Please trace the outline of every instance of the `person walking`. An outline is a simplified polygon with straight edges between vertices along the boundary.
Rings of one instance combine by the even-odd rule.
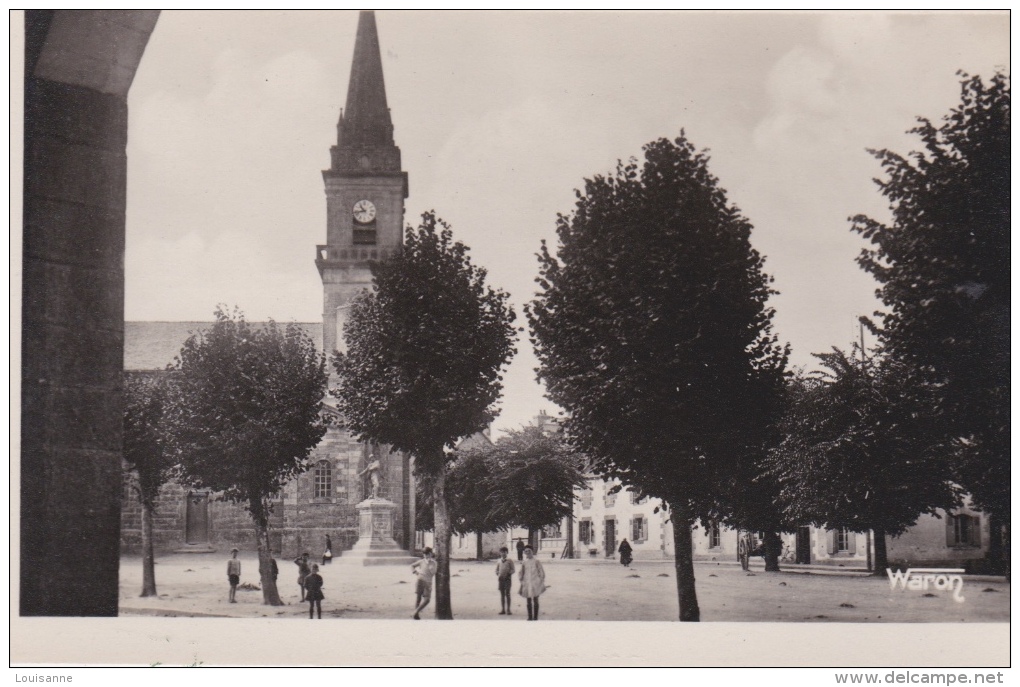
[[[496,573],[498,580],[498,588],[500,595],[501,610],[498,614],[505,615],[511,615],[511,594],[512,578],[515,571],[515,567],[513,561],[508,558],[509,549],[504,546],[499,549],[500,559],[497,563],[496,569]]]
[[[301,600],[303,603],[306,599],[305,580],[311,572],[310,566],[308,561],[310,553],[306,552],[294,560],[299,569],[298,583],[301,591]]]
[[[632,555],[632,547],[625,537],[619,546],[618,551],[620,555],[620,561],[623,566],[629,566],[633,560]]]
[[[318,619],[321,619],[321,601],[325,598],[322,589],[324,584],[323,579],[319,573],[319,566],[312,563],[309,575],[305,579],[304,583],[305,597],[309,604],[309,618],[314,619],[313,611],[317,611],[318,615]]]
[[[519,575],[520,586],[519,594],[526,599],[528,614],[528,620],[538,620],[539,612],[539,597],[546,589],[544,568],[538,559],[534,558],[534,554],[531,546],[526,546],[523,551],[524,557]]]
[[[420,613],[430,602],[433,580],[437,570],[437,564],[433,558],[433,550],[427,546],[423,551],[422,559],[412,564],[412,571],[417,575],[416,590],[416,604],[413,619],[420,620]]]
[[[519,538],[516,545],[517,557],[519,562],[523,560],[523,554],[526,547],[524,543],[523,544],[523,539]]]
[[[327,534],[325,537],[326,541],[325,548],[322,559],[322,564],[325,565],[331,563],[332,559],[332,545],[330,535]]]
[[[236,603],[236,593],[241,573],[241,562],[238,558],[239,551],[236,547],[231,550],[232,557],[228,560],[227,569],[228,580],[230,585],[229,594],[229,603]]]

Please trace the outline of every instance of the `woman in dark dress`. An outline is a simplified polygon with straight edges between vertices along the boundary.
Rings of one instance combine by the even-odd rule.
[[[625,537],[617,550],[620,554],[620,561],[622,565],[629,566],[632,561],[632,548]]]
[[[304,585],[306,594],[306,599],[310,602],[309,613],[309,618],[314,619],[313,612],[318,611],[318,619],[321,619],[321,600],[325,598],[322,591],[323,583],[323,579],[319,573],[319,566],[314,563],[311,567],[311,573],[306,577]]]

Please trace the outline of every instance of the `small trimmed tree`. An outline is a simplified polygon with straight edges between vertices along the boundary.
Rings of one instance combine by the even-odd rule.
[[[272,572],[269,524],[273,498],[287,482],[308,469],[308,456],[327,430],[321,409],[327,383],[325,361],[310,338],[294,323],[282,328],[271,320],[264,326],[253,326],[237,311],[228,314],[221,306],[215,313],[216,321],[209,330],[192,335],[185,343],[174,366],[173,398],[168,414],[168,424],[179,459],[182,478],[190,484],[219,492],[222,498],[243,505],[253,520],[259,557],[259,568],[264,604],[282,605]]]
[[[547,434],[535,425],[509,431],[485,452],[490,476],[486,487],[489,519],[506,527],[526,527],[529,531],[529,541],[534,543],[536,532],[543,527],[557,523],[572,513],[575,488],[583,488],[586,484],[581,456],[559,436]]]
[[[137,494],[141,507],[142,551],[143,572],[142,597],[157,595],[155,576],[153,525],[155,504],[161,487],[174,475],[175,460],[166,432],[164,414],[168,400],[169,372],[141,373],[127,373],[125,379],[124,456],[125,466],[129,472],[129,482]]]
[[[787,353],[771,333],[770,279],[763,271],[763,258],[750,245],[751,227],[708,171],[708,155],[697,151],[682,133],[676,140],[660,139],[644,146],[644,161],[618,165],[615,175],[587,179],[571,216],[560,216],[557,225],[559,244],[555,257],[543,243],[540,255],[539,294],[528,310],[540,370],[549,398],[571,413],[565,428],[575,446],[591,460],[594,471],[635,487],[640,493],[665,500],[673,525],[680,621],[700,620],[695,587],[691,530],[695,519],[712,517],[744,454],[758,441],[757,420],[762,399],[782,390]]]
[[[502,391],[502,370],[514,354],[515,318],[506,293],[486,285],[486,271],[470,263],[467,246],[454,240],[449,226],[428,211],[418,228],[407,228],[401,253],[372,265],[373,289],[354,299],[343,331],[348,350],[333,354],[339,384],[333,391],[347,427],[362,440],[385,444],[414,455],[416,474],[432,483],[437,564],[436,589],[436,618],[452,620],[449,557],[452,526],[446,492],[447,469],[458,441],[485,428],[497,414],[496,403]]]
[[[486,449],[475,448],[466,450],[458,450],[448,468],[446,479],[447,508],[453,534],[464,535],[473,532],[476,536],[476,557],[479,561],[483,558],[482,537],[484,533],[505,529],[505,524],[491,520],[489,504],[491,477],[491,464],[487,457]],[[434,531],[433,482],[423,474],[416,482],[416,520],[418,530]]]

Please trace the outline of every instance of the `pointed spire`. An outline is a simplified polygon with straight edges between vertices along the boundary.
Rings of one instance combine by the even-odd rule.
[[[338,125],[338,145],[342,147],[393,146],[393,128],[387,103],[385,89],[379,42],[374,12],[369,10],[360,12],[345,110]]]

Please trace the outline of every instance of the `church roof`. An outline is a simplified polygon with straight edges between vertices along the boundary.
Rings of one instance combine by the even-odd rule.
[[[125,323],[124,338],[124,369],[133,371],[162,369],[173,362],[186,340],[194,333],[210,329],[213,325],[213,321],[161,322],[129,321]],[[322,323],[297,323],[317,346],[321,346],[322,336]],[[266,323],[252,322],[255,327]],[[285,325],[289,323],[281,322],[277,324]]]
[[[339,145],[353,147],[387,145],[393,145],[393,129],[386,97],[379,42],[374,11],[361,11],[358,25],[345,110],[342,115],[342,138]]]

